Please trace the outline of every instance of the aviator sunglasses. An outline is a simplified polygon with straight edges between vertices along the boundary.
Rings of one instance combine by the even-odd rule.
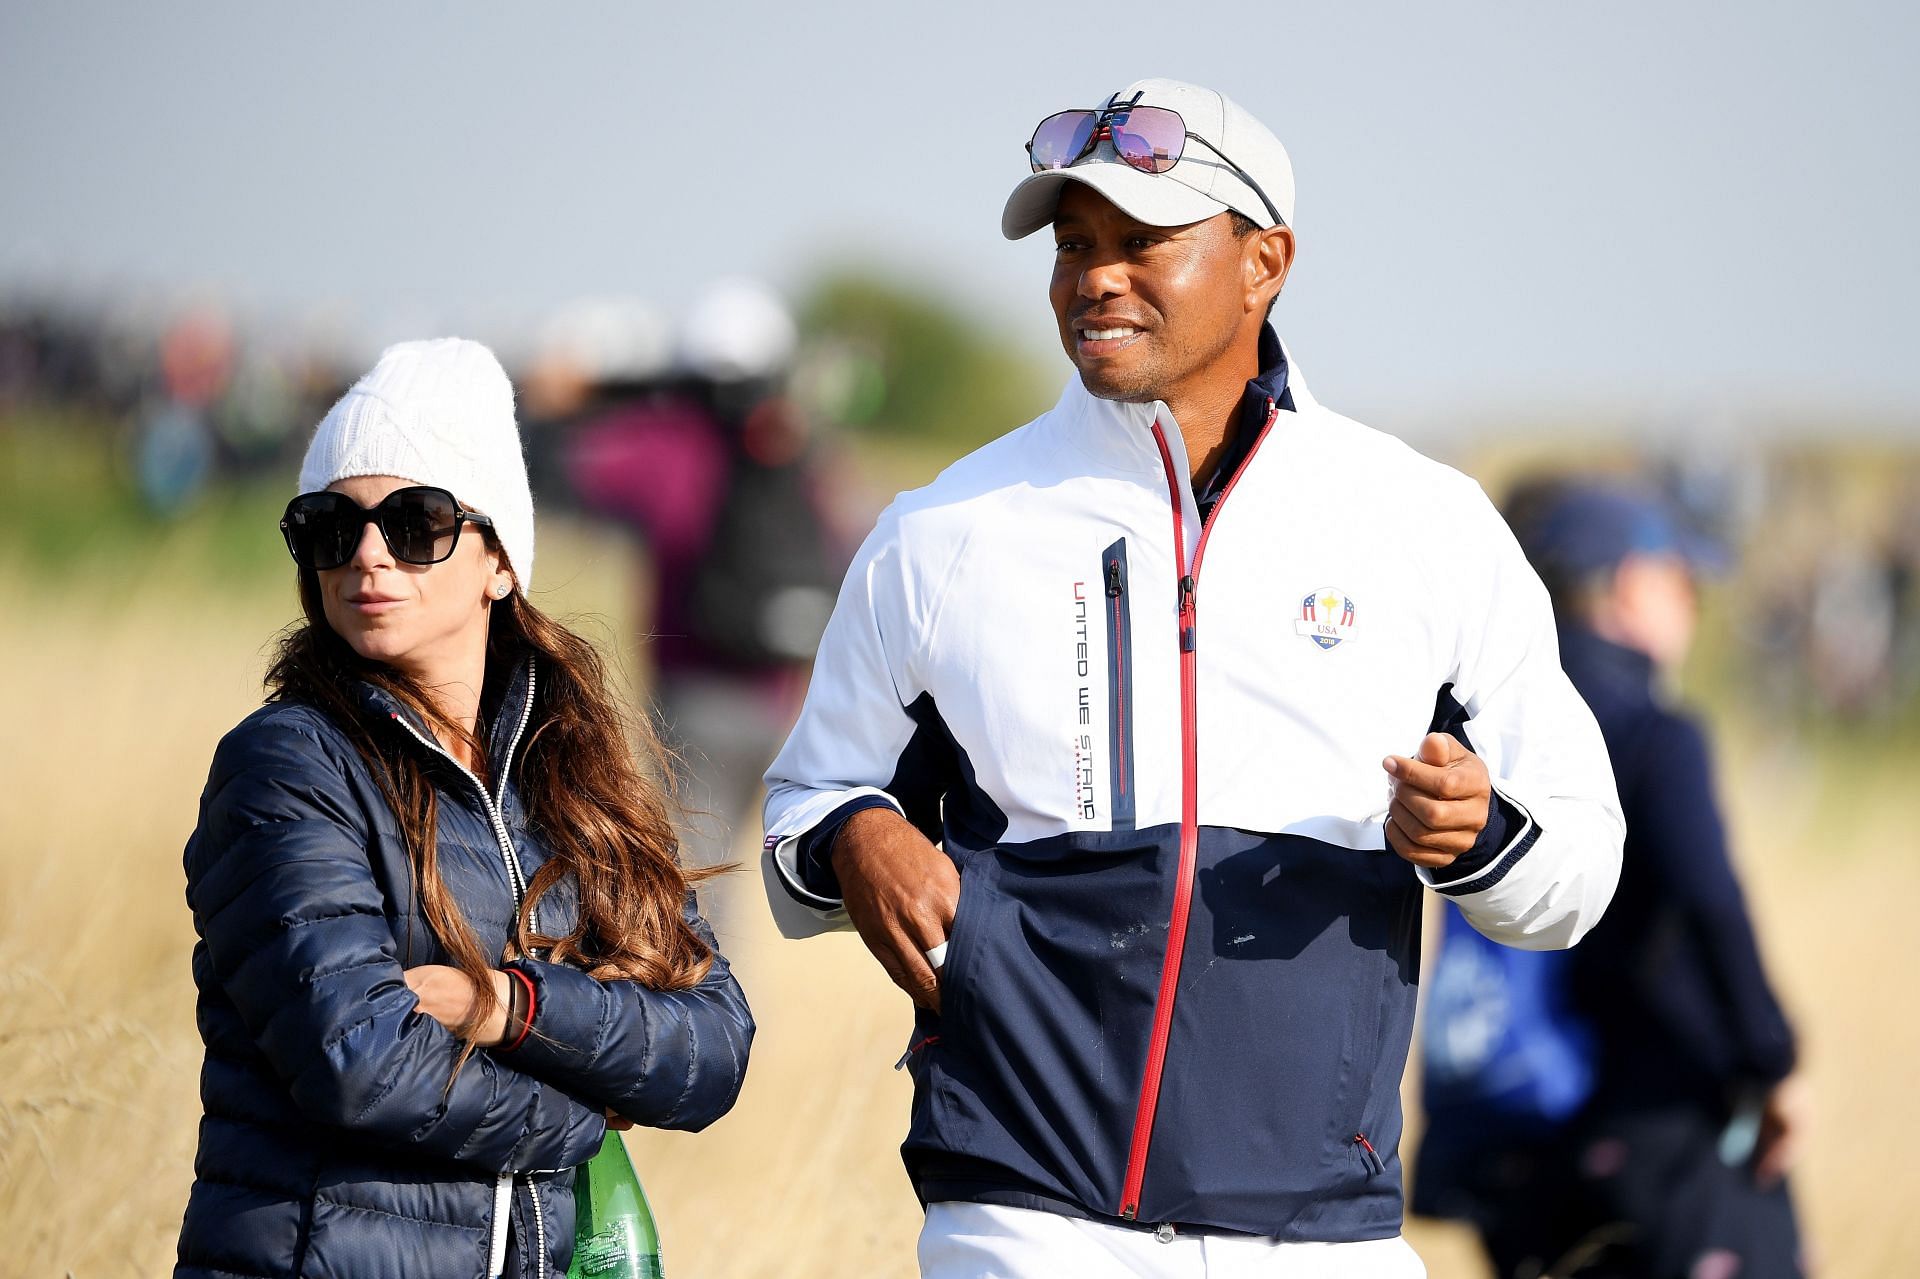
[[[1110,141],[1116,154],[1133,169],[1150,174],[1165,174],[1181,159],[1188,139],[1204,145],[1257,194],[1277,226],[1286,223],[1257,182],[1209,140],[1187,129],[1183,117],[1170,108],[1136,105],[1141,94],[1137,93],[1126,103],[1110,103],[1099,110],[1081,109],[1059,112],[1040,121],[1026,147],[1034,173],[1073,167],[1090,155],[1101,140]]]
[[[303,569],[324,570],[340,568],[352,558],[367,523],[377,524],[393,556],[404,563],[423,566],[443,562],[454,552],[463,524],[492,528],[493,521],[484,515],[462,509],[449,491],[433,486],[412,486],[394,490],[371,507],[363,507],[342,492],[325,491],[300,494],[289,503],[279,525],[293,558]]]

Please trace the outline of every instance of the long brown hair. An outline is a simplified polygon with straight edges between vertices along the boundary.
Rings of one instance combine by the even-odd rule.
[[[541,949],[551,961],[573,963],[600,979],[626,978],[661,990],[694,986],[710,969],[713,954],[683,918],[683,904],[690,887],[728,868],[683,868],[678,862],[670,759],[644,721],[625,715],[609,689],[605,663],[589,643],[515,592],[491,606],[485,681],[495,687],[530,657],[536,664],[537,705],[519,761],[520,792],[532,825],[553,851],[528,884],[505,956],[487,957],[439,871],[435,790],[417,743],[369,718],[352,691],[357,681],[385,691],[447,741],[463,735],[416,682],[386,663],[361,658],[326,622],[315,573],[299,570],[299,594],[305,618],[282,634],[265,680],[269,700],[313,704],[345,731],[367,764],[401,825],[418,902],[430,929],[477,990],[474,1011],[457,1032],[467,1041],[460,1062],[473,1050],[478,1028],[495,1005],[489,974],[500,959]],[[570,873],[578,887],[579,909],[576,925],[564,935],[534,934],[530,922],[538,899]]]

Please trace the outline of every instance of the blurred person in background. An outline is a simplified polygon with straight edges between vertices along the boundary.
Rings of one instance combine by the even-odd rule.
[[[798,334],[781,299],[757,281],[721,281],[703,293],[684,320],[669,376],[606,387],[601,409],[588,415],[568,446],[568,483],[584,507],[636,531],[647,551],[654,695],[669,740],[682,755],[682,800],[695,814],[688,855],[697,866],[727,861],[738,822],[756,808],[762,773],[796,712],[805,672],[827,620],[847,554],[830,523],[827,480],[807,418],[786,395]]]
[[[204,308],[188,312],[171,323],[159,341],[157,386],[136,420],[133,459],[139,490],[150,512],[162,516],[178,515],[198,498],[213,475],[217,457],[210,413],[227,389],[233,374],[235,345],[230,324],[220,312]]]
[[[1911,706],[1920,696],[1920,470],[1910,473],[1901,488],[1886,556],[1889,590],[1894,599],[1892,699],[1894,707]]]
[[[319,423],[281,527],[296,564],[304,622],[285,633],[267,677],[269,701],[220,741],[185,858],[205,1063],[196,1172],[179,1239],[177,1276],[516,1277],[564,1273],[573,1247],[573,1169],[596,1153],[609,1126],[704,1127],[730,1108],[741,1084],[754,1023],[689,889],[705,875],[678,864],[670,801],[634,752],[594,649],[529,602],[535,529],[510,384],[489,350],[448,339],[394,345]]]
[[[1901,583],[1891,549],[1857,537],[1836,537],[1820,554],[1807,593],[1807,656],[1813,687],[1822,706],[1845,720],[1858,721],[1888,714],[1893,706]]]
[[[297,446],[298,434],[326,402],[308,397],[304,384],[309,374],[304,358],[291,348],[263,349],[257,343],[237,360],[234,374],[211,418],[220,449],[220,469],[226,477],[240,479],[265,476],[284,463],[291,448]]]
[[[1765,1279],[1805,1273],[1786,1177],[1806,1126],[1793,1034],[1766,977],[1723,829],[1705,732],[1693,718],[1669,705],[1663,691],[1690,650],[1697,616],[1696,578],[1722,563],[1720,548],[1694,535],[1664,502],[1632,488],[1580,481],[1541,481],[1517,491],[1507,515],[1556,603],[1562,664],[1601,723],[1628,826],[1620,884],[1607,915],[1572,952],[1536,955],[1489,947],[1452,911],[1431,982],[1424,1036],[1427,1127],[1415,1182],[1415,1211],[1475,1223],[1502,1279],[1533,1279],[1540,1274],[1678,1279]]]

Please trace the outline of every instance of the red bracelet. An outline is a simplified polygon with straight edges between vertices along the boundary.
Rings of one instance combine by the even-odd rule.
[[[507,1052],[517,1049],[527,1037],[531,1030],[534,1019],[536,1000],[535,988],[529,977],[516,969],[508,968],[503,970],[519,982],[525,996],[525,1013],[517,1034],[504,1047]]]

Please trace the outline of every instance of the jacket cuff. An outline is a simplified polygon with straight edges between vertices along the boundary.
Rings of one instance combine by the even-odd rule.
[[[578,1072],[588,1068],[600,1052],[605,1026],[606,997],[603,984],[579,970],[531,958],[518,958],[503,966],[508,973],[528,983],[531,1003],[526,1027],[512,1047],[516,1069],[538,1075],[544,1070]]]
[[[517,1032],[510,1023],[508,1030],[513,1038],[502,1046],[502,1050],[510,1052],[520,1047],[531,1032],[539,1004],[537,990],[526,974],[510,967],[504,970],[522,992],[525,1000],[525,1008]]]
[[[1472,847],[1446,866],[1432,869],[1420,868],[1420,876],[1429,886],[1446,895],[1455,896],[1491,888],[1502,879],[1539,838],[1540,828],[1527,810],[1495,788],[1491,793],[1487,821]]]
[[[831,863],[833,844],[847,821],[858,812],[879,808],[898,810],[890,801],[877,795],[866,794],[847,801],[830,812],[812,828],[798,838],[795,848],[795,865],[801,885],[810,893],[838,904],[844,897]]]
[[[1768,1043],[1749,1045],[1743,1054],[1740,1069],[1743,1074],[1762,1087],[1771,1088],[1793,1073],[1798,1063],[1797,1045],[1790,1031],[1786,1038]]]

